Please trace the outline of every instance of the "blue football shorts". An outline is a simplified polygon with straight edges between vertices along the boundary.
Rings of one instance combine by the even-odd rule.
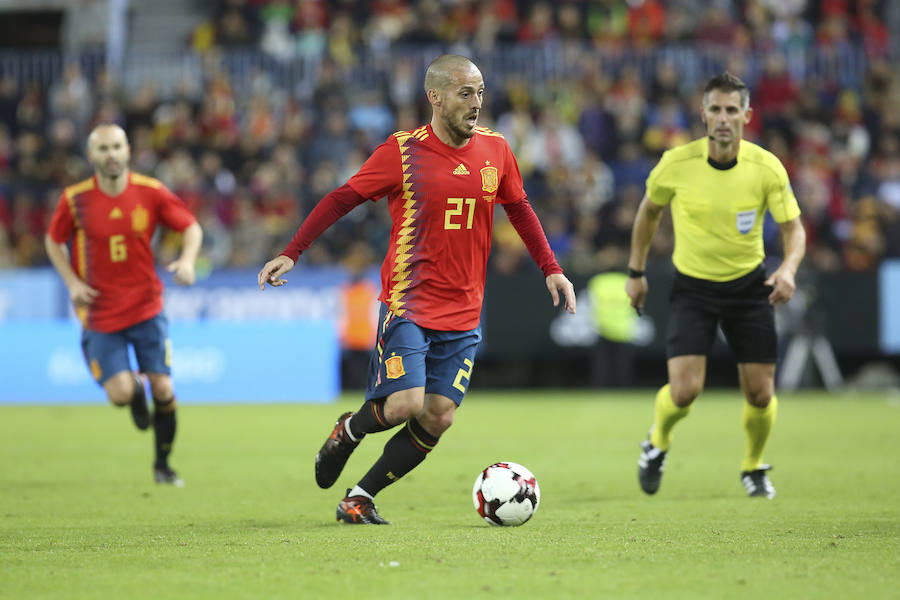
[[[154,317],[116,332],[104,333],[84,328],[81,343],[84,357],[92,376],[101,386],[112,376],[119,372],[132,370],[129,354],[129,345],[133,348],[140,372],[147,373],[171,374],[171,349],[168,334],[168,322],[164,314],[160,313]]]
[[[384,398],[395,392],[417,387],[425,387],[425,393],[439,394],[451,398],[459,407],[467,390],[473,368],[476,351],[482,336],[480,327],[466,331],[440,331],[423,328],[409,320],[394,314],[382,303],[379,315],[379,325],[375,350],[370,361],[366,399],[371,400]]]

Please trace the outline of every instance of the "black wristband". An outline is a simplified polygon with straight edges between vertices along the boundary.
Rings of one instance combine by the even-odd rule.
[[[641,270],[637,270],[629,267],[628,272],[628,277],[631,278],[639,278],[644,277],[645,273],[645,272]]]

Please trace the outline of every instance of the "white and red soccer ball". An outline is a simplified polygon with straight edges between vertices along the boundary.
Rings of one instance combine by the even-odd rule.
[[[473,502],[476,510],[483,519],[492,525],[505,526],[518,526],[528,521],[537,510],[540,500],[540,488],[533,474],[526,468],[519,464],[511,462],[498,462],[484,469],[477,477],[473,489]]]

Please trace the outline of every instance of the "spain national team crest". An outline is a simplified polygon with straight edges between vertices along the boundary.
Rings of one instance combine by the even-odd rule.
[[[396,356],[396,355],[389,358],[385,361],[385,369],[387,378],[392,379],[396,379],[406,374],[405,373],[402,358],[402,356]]]
[[[140,233],[143,233],[148,228],[149,222],[148,210],[144,209],[139,203],[131,213],[132,227],[133,231]]]
[[[493,166],[486,166],[481,169],[482,183],[482,188],[484,192],[493,193],[499,188],[499,181],[497,168]]]

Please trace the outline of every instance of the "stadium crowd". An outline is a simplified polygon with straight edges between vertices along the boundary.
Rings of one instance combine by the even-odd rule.
[[[666,44],[721,49],[763,57],[755,74],[733,58],[724,66],[749,82],[754,115],[746,134],[778,156],[788,169],[808,233],[808,262],[820,269],[872,270],[885,257],[900,257],[900,77],[890,58],[891,3],[868,0],[788,1],[760,0],[701,2],[694,0],[626,2],[412,1],[225,0],[185,45],[185,50],[212,57],[202,78],[182,84],[174,94],[163,93],[152,81],[129,89],[103,70],[90,77],[72,60],[56,82],[27,81],[0,75],[0,268],[47,264],[41,239],[62,187],[91,175],[83,150],[84,136],[98,121],[123,124],[131,138],[133,170],[159,177],[193,209],[205,231],[203,261],[207,268],[257,267],[283,248],[301,220],[324,194],[345,182],[391,131],[415,128],[430,118],[416,67],[402,49],[424,44],[485,57],[516,44],[537,62],[544,47],[566,45],[583,57],[621,56]],[[504,134],[518,157],[527,190],[562,266],[576,275],[625,266],[631,226],[647,175],[665,148],[704,135],[698,115],[700,101],[696,82],[686,76],[677,60],[658,60],[649,74],[625,63],[612,69],[602,60],[584,60],[580,71],[536,81],[509,71],[500,79],[486,72],[487,97],[480,123]],[[380,262],[390,222],[383,203],[365,205],[350,213],[304,255],[307,264],[351,263],[352,267]],[[235,46],[287,59],[314,56],[321,62],[313,89],[303,96],[283,87],[272,75],[237,81],[221,64]],[[840,47],[858,48],[866,58],[864,72],[843,76],[806,72],[784,58],[798,51],[824,56]],[[509,273],[529,264],[524,248],[503,216],[498,214],[491,268]],[[351,75],[360,58],[378,50],[392,57],[390,76],[382,85],[360,85]],[[671,253],[671,228],[664,225],[652,252],[661,257]],[[159,260],[176,245],[163,237]],[[774,227],[766,243],[777,244]]]

